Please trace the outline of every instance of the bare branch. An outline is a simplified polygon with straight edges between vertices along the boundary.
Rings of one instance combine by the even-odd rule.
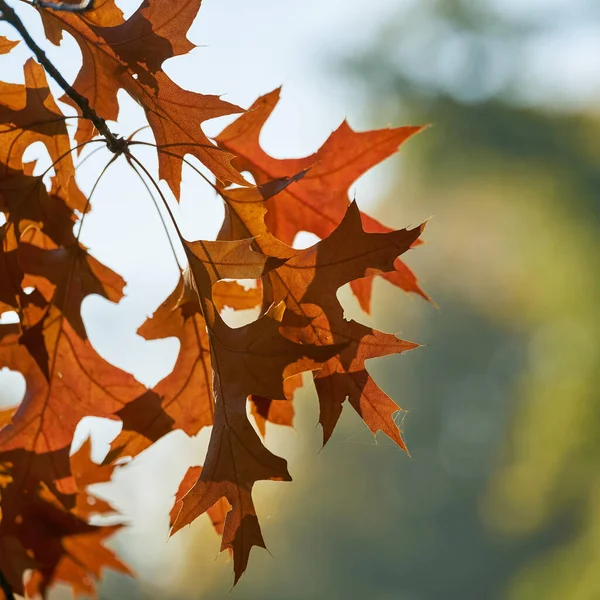
[[[78,4],[65,4],[61,2],[55,2],[48,0],[33,0],[33,5],[42,8],[49,8],[56,11],[73,12],[83,12],[93,10],[94,6],[94,0],[83,0]]]
[[[64,91],[78,106],[83,116],[92,122],[100,134],[105,138],[108,149],[115,154],[120,154],[124,152],[127,146],[127,141],[113,134],[108,127],[105,120],[96,113],[89,103],[88,99],[77,92],[66,80],[46,55],[44,51],[34,40],[21,20],[10,5],[4,0],[0,0],[0,19],[12,25],[19,33],[29,48],[46,71],[60,86]]]

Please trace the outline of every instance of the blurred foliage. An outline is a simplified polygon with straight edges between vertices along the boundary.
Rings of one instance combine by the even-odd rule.
[[[581,23],[600,25],[600,6],[595,0],[506,2],[477,0],[421,0],[402,3],[369,48],[354,48],[352,57],[343,57],[342,80],[363,96],[372,126],[430,122],[435,126],[408,143],[400,157],[388,197],[374,212],[385,222],[402,227],[435,213],[425,235],[429,243],[408,257],[441,310],[400,294],[383,282],[376,283],[372,324],[430,346],[401,357],[384,358],[369,366],[378,382],[411,413],[400,415],[413,459],[405,457],[383,438],[374,439],[351,412],[345,411],[341,428],[321,453],[314,396],[304,389],[296,398],[298,436],[271,428],[273,448],[289,458],[294,484],[266,486],[258,509],[268,516],[263,532],[274,559],[266,553],[253,552],[251,568],[230,596],[239,599],[506,600],[589,600],[600,596],[600,490],[595,478],[600,458],[600,404],[597,398],[600,273],[600,118],[572,89],[554,97],[534,67],[540,44],[567,34]],[[205,528],[196,530],[161,593],[163,597],[218,599],[228,587],[228,569],[215,569],[208,558],[218,551]],[[289,455],[290,441],[304,443],[297,455]],[[348,316],[360,309],[345,295]]]
[[[471,438],[487,437],[496,457],[494,465],[482,470],[466,497],[457,487],[434,517],[441,530],[448,526],[450,504],[458,511],[450,521],[457,531],[451,555],[425,561],[423,566],[437,582],[445,576],[453,581],[444,593],[429,593],[424,583],[417,584],[417,598],[453,598],[502,597],[518,599],[600,598],[600,489],[596,477],[600,459],[600,424],[599,379],[600,287],[597,276],[600,265],[600,121],[593,107],[554,106],[552,96],[536,99],[535,80],[527,84],[528,56],[546,30],[569,26],[575,4],[563,3],[563,17],[549,20],[543,8],[514,20],[488,2],[442,1],[423,2],[386,28],[371,51],[354,58],[349,68],[372,94],[372,107],[385,98],[375,120],[436,123],[405,156],[399,182],[402,205],[408,193],[412,207],[421,205],[436,213],[437,227],[429,236],[436,248],[424,262],[432,293],[442,307],[442,318],[453,320],[434,333],[437,352],[428,359],[429,376],[437,383],[423,384],[424,373],[416,373],[414,386],[448,386],[458,374],[446,378],[440,364],[451,365],[463,351],[472,355],[463,364],[464,385],[438,394],[424,391],[418,420],[443,416],[464,444]],[[480,362],[501,349],[503,336],[510,346],[511,383],[492,390],[481,389]],[[436,432],[426,439],[410,420],[409,438],[420,447],[442,441]],[[509,418],[505,433],[493,439],[500,427],[485,427],[484,414],[491,420]],[[585,17],[600,26],[598,5],[589,3]],[[485,527],[484,538],[474,539],[473,520],[479,518]],[[471,563],[466,572],[448,566],[459,556]],[[392,215],[396,209],[391,202],[382,210]],[[467,465],[481,455],[464,456]],[[469,397],[476,394],[480,403],[469,403]]]

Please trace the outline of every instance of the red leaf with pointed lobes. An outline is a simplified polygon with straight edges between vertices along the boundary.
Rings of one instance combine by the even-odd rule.
[[[75,171],[71,151],[71,144],[63,115],[52,97],[43,68],[31,58],[24,65],[25,85],[4,83],[0,81],[0,181],[13,171],[23,171],[23,155],[28,146],[35,142],[42,142],[46,147],[52,161],[58,165],[53,182],[53,194],[63,199],[71,208],[83,211],[87,201],[75,183]]]
[[[69,445],[79,421],[86,416],[113,417],[117,411],[143,393],[145,388],[130,375],[105,362],[92,348],[90,344],[79,337],[57,309],[51,308],[43,321],[39,333],[39,344],[43,345],[48,356],[47,373],[43,372],[38,363],[20,343],[18,335],[6,336],[0,346],[0,363],[23,374],[26,382],[25,398],[13,418],[13,423],[0,431],[0,451],[22,448],[37,453],[53,451]]]
[[[381,429],[401,447],[405,447],[392,415],[400,408],[378,388],[365,369],[366,359],[409,350],[416,345],[376,331],[352,321],[346,321],[335,293],[337,289],[360,273],[392,271],[395,256],[409,249],[423,228],[378,234],[364,232],[357,207],[353,202],[339,227],[325,240],[291,258],[270,276],[274,298],[285,301],[290,310],[284,321],[284,335],[304,343],[346,343],[345,349],[325,363],[315,380],[321,407],[320,421],[324,431],[324,443],[328,440],[339,417],[343,401],[349,396],[352,405],[374,433]]]
[[[231,329],[222,321],[210,300],[205,300],[211,345],[215,399],[215,421],[203,470],[197,483],[183,498],[181,508],[173,525],[172,534],[190,523],[224,497],[233,506],[226,518],[221,549],[231,549],[234,555],[235,582],[245,570],[252,546],[265,547],[251,495],[254,482],[261,480],[290,480],[286,462],[266,449],[249,422],[246,411],[246,398],[254,394],[276,399],[285,399],[284,378],[301,372],[318,368],[323,361],[339,351],[339,347],[320,347],[297,344],[282,336],[279,331],[284,305],[274,307],[257,321],[237,329]]]
[[[111,445],[113,456],[135,456],[165,435],[176,429],[181,429],[189,435],[196,435],[202,428],[213,424],[212,374],[208,336],[197,298],[185,294],[184,281],[181,279],[169,297],[139,329],[138,334],[149,340],[177,337],[181,345],[178,357],[172,372],[156,385],[151,392],[135,400],[117,414],[123,422],[123,429]]]
[[[170,513],[170,527],[172,527],[181,509],[183,502],[183,498],[198,481],[203,467],[197,466],[189,468],[181,482],[175,497],[175,501]],[[223,535],[225,519],[231,507],[225,498],[222,498],[206,511],[215,530],[218,535]]]
[[[240,170],[249,170],[259,185],[274,179],[290,176],[308,170],[303,179],[280,194],[268,204],[269,211],[266,221],[269,231],[279,239],[291,245],[299,231],[306,231],[314,233],[321,238],[327,237],[341,221],[349,203],[348,192],[351,185],[365,172],[397,151],[400,145],[413,135],[421,131],[424,127],[412,126],[366,132],[354,132],[345,120],[315,154],[301,159],[274,159],[261,149],[259,138],[262,128],[279,101],[280,88],[258,99],[248,111],[229,126],[216,138],[220,145],[239,156],[235,163]],[[406,291],[417,293],[427,299],[410,270],[399,260],[397,264],[400,275],[389,280]],[[352,286],[363,308],[368,308],[370,299],[370,284]],[[371,224],[380,224],[363,214],[367,231],[384,232],[391,229],[371,230]]]
[[[121,526],[101,527],[91,525],[77,515],[77,509],[70,510],[64,506],[64,502],[44,482],[32,483],[33,476],[26,460],[21,460],[19,465],[13,465],[27,473],[29,484],[27,488],[22,488],[23,478],[3,482],[1,502],[2,510],[2,520],[0,527],[0,568],[16,593],[30,597],[45,596],[48,587],[56,583],[64,583],[70,586],[75,594],[95,595],[94,579],[98,579],[103,569],[108,567],[129,574],[129,569],[109,550],[103,545],[106,539],[119,530]],[[23,577],[28,569],[32,571],[24,586]]]
[[[26,284],[38,288],[46,300],[61,310],[79,337],[83,339],[87,337],[81,314],[81,304],[88,295],[97,294],[117,304],[123,296],[124,280],[116,273],[96,260],[80,244],[48,250],[26,243],[21,243],[18,250],[19,264],[26,276]]]
[[[88,99],[91,107],[104,119],[116,121],[118,114],[117,91],[124,88],[144,109],[158,146],[166,151],[159,153],[159,177],[167,181],[175,196],[179,197],[183,158],[186,153],[193,155],[210,169],[220,181],[242,184],[248,183],[231,164],[234,155],[219,148],[208,139],[200,127],[202,122],[213,118],[242,112],[242,109],[213,95],[204,95],[179,88],[160,68],[165,60],[188,52],[193,47],[185,36],[200,7],[200,0],[173,0],[167,3],[157,0],[146,0],[126,22],[109,23],[103,27],[81,15],[42,9],[46,21],[53,31],[61,29],[72,34],[82,50],[83,65],[73,85],[76,90]],[[79,124],[76,140],[81,144],[96,135],[92,124],[83,118]],[[78,106],[66,96],[63,100],[79,110]]]
[[[91,494],[87,489],[91,485],[110,482],[117,466],[113,465],[101,465],[94,462],[91,457],[92,447],[91,438],[88,437],[77,452],[70,457],[70,464],[72,476],[75,484],[76,504],[72,512],[81,518],[87,520],[93,514],[108,514],[117,512],[115,508],[108,502]]]
[[[364,360],[381,355],[382,344],[373,341],[387,339],[387,353],[402,352],[416,346],[344,319],[343,310],[336,296],[337,289],[343,285],[365,275],[392,271],[397,256],[414,246],[423,228],[383,233],[370,233],[365,230],[361,216],[355,203],[350,205],[342,222],[329,237],[308,249],[296,251],[286,247],[269,233],[265,225],[266,203],[259,200],[259,190],[237,189],[220,192],[227,206],[231,230],[254,235],[256,248],[264,252],[286,256],[287,261],[267,275],[269,296],[272,301],[284,301],[288,309],[284,318],[284,334],[297,341],[313,344],[345,343],[346,347],[340,354],[325,363],[315,382],[321,405],[321,421],[324,431],[324,443],[329,438],[340,415],[343,402],[347,396],[373,432],[381,429],[400,446],[405,447],[392,417],[399,407],[380,390],[365,370]]]

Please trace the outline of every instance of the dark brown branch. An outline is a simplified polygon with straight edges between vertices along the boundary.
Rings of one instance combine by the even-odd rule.
[[[16,600],[13,592],[12,587],[0,569],[0,588],[3,592],[6,600]]]
[[[60,86],[64,91],[79,107],[83,116],[91,121],[101,135],[105,138],[108,149],[117,155],[123,153],[127,146],[126,140],[117,136],[111,132],[103,118],[98,115],[90,105],[88,99],[77,92],[64,78],[55,66],[47,57],[44,51],[33,39],[21,20],[10,5],[4,0],[0,0],[0,18],[13,26],[21,36],[29,48],[46,71]]]
[[[42,8],[50,8],[56,11],[73,12],[83,12],[93,10],[94,6],[94,0],[83,0],[78,4],[64,4],[61,2],[53,2],[49,0],[33,0],[33,5]]]

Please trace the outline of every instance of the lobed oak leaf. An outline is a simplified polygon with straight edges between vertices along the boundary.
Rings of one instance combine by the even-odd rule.
[[[360,275],[391,271],[396,257],[410,248],[422,231],[422,227],[387,233],[369,233],[364,231],[358,208],[352,203],[339,227],[323,241],[291,258],[270,276],[274,299],[285,301],[289,309],[283,331],[289,338],[306,343],[321,344],[344,343],[344,347],[338,354],[327,361],[314,378],[321,408],[320,419],[324,433],[324,443],[328,440],[339,417],[343,401],[348,396],[351,404],[374,433],[381,429],[401,447],[405,447],[392,415],[400,408],[378,388],[365,369],[365,359],[407,351],[417,346],[351,321],[345,320],[336,293],[338,288]]]
[[[121,529],[122,525],[110,526],[90,526],[90,530],[86,532],[78,532],[72,535],[63,536],[61,545],[63,554],[57,564],[50,567],[46,566],[42,569],[36,569],[27,583],[25,590],[29,597],[44,596],[48,587],[61,583],[65,584],[70,587],[74,596],[96,597],[96,582],[101,578],[103,570],[108,568],[126,575],[133,575],[131,569],[117,557],[115,553],[104,545],[106,541]]]
[[[123,296],[124,279],[91,256],[83,246],[76,244],[48,250],[26,243],[20,243],[18,251],[19,264],[26,276],[26,283],[36,287],[42,294],[48,303],[52,303],[60,309],[79,337],[83,340],[87,337],[81,314],[81,304],[88,295],[97,294],[117,304]]]
[[[88,203],[75,183],[75,170],[71,154],[71,144],[64,117],[52,97],[43,68],[31,58],[24,64],[25,85],[0,82],[0,180],[12,171],[23,171],[23,155],[28,146],[35,142],[42,142],[46,147],[53,163],[60,164],[53,181],[53,195],[58,196],[64,200],[70,208],[84,211]]]
[[[91,485],[110,482],[117,466],[113,465],[96,464],[92,459],[91,454],[92,449],[91,438],[87,437],[78,451],[70,456],[70,468],[76,496],[76,503],[72,512],[81,518],[87,520],[92,514],[108,514],[117,512],[113,506],[107,501],[97,497],[86,489]]]
[[[183,497],[188,493],[198,480],[202,469],[201,465],[189,468],[176,493],[174,504],[170,512],[170,527],[172,527],[181,509]],[[222,498],[208,509],[207,513],[215,530],[218,535],[222,535],[224,528],[225,518],[231,507],[225,498]]]
[[[121,527],[97,527],[89,524],[78,512],[82,505],[78,495],[70,490],[64,493],[56,489],[51,480],[46,484],[47,470],[42,469],[44,465],[52,464],[54,470],[64,474],[69,470],[68,446],[59,451],[40,455],[21,450],[1,452],[0,459],[6,473],[1,482],[0,499],[2,518],[0,525],[0,568],[15,592],[30,597],[44,595],[49,585],[60,582],[70,585],[75,593],[94,595],[93,577],[98,578],[102,569],[108,567],[127,573],[129,569],[110,552],[102,543]],[[33,570],[27,582],[23,586],[24,573],[29,570]],[[74,480],[69,476],[71,485]]]
[[[173,534],[205,512],[223,497],[233,506],[226,518],[221,549],[230,549],[234,556],[234,570],[236,583],[246,568],[250,551],[253,546],[265,547],[251,494],[254,483],[260,480],[290,480],[286,462],[265,448],[248,420],[246,409],[246,398],[254,394],[276,399],[285,399],[284,378],[301,372],[318,368],[322,362],[338,351],[339,347],[332,348],[298,344],[282,336],[279,330],[284,309],[283,305],[274,306],[256,321],[240,328],[231,329],[221,319],[210,300],[206,299],[204,304],[211,343],[211,356],[214,376],[215,420],[205,464],[197,482],[184,497],[172,529]]]
[[[103,569],[108,568],[126,574],[131,574],[130,569],[103,543],[121,529],[121,525],[101,527],[90,525],[73,517],[70,513],[65,513],[57,505],[42,501],[36,506],[28,507],[28,512],[23,515],[23,524],[37,524],[37,531],[19,531],[20,539],[24,540],[29,553],[33,554],[38,565],[33,571],[23,590],[28,597],[44,597],[49,586],[59,583],[63,583],[71,587],[74,595],[95,596],[95,580],[100,579]]]
[[[305,250],[297,251],[287,248],[267,232],[265,223],[266,203],[259,200],[260,190],[248,188],[220,192],[227,205],[230,222],[237,223],[236,230],[256,235],[255,244],[260,251],[287,256],[286,262],[268,274],[268,291],[271,301],[284,301],[288,309],[284,321],[284,334],[299,342],[324,345],[338,343],[347,344],[340,354],[325,362],[315,381],[321,408],[320,420],[324,431],[324,443],[328,440],[339,417],[346,396],[373,432],[381,429],[401,447],[405,448],[392,416],[400,408],[380,390],[365,370],[364,361],[369,358],[380,356],[381,344],[375,344],[373,340],[381,340],[385,335],[343,318],[343,311],[336,295],[337,289],[347,283],[369,274],[391,272],[398,256],[413,246],[424,227],[385,233],[368,233],[355,202],[350,205],[342,222],[326,239]],[[387,342],[388,353],[402,352],[416,346],[389,336]]]
[[[200,94],[182,89],[169,79],[160,68],[164,60],[187,52],[194,46],[184,37],[200,7],[200,0],[175,0],[166,4],[158,0],[145,0],[136,12],[126,21],[110,26],[99,26],[84,15],[41,9],[46,22],[52,22],[52,27],[68,31],[81,47],[83,58],[82,67],[72,86],[87,99],[91,107],[104,119],[115,121],[118,115],[117,91],[122,88],[143,107],[158,146],[169,151],[159,154],[159,177],[167,181],[175,196],[179,197],[183,156],[187,153],[193,155],[210,169],[220,181],[246,184],[245,180],[231,164],[234,155],[215,146],[202,131],[200,126],[203,121],[217,117],[242,112],[240,108],[223,100],[217,96]],[[81,119],[75,139],[80,143],[90,140],[94,135],[93,127],[89,121]],[[66,96],[63,100],[80,112],[79,106]]]
[[[40,324],[39,335],[47,356],[47,368],[43,371],[38,363],[20,342],[21,337],[12,330],[0,339],[0,363],[23,374],[26,384],[25,397],[14,416],[12,423],[0,431],[0,452],[20,448],[39,454],[61,449],[70,444],[77,425],[84,416],[113,417],[125,405],[144,393],[144,387],[131,376],[106,362],[95,352],[89,342],[79,337],[58,309],[51,307]]]
[[[177,337],[181,344],[178,357],[172,372],[157,384],[150,393],[141,396],[117,413],[123,424],[123,429],[111,445],[112,458],[119,456],[135,456],[168,433],[176,429],[181,429],[189,435],[196,435],[202,427],[212,425],[214,408],[211,388],[212,380],[209,345],[205,322],[197,300],[189,299],[184,296],[184,282],[182,277],[176,288],[167,299],[139,329],[138,334],[148,340]]]
[[[269,212],[265,220],[269,230],[274,236],[291,245],[299,231],[313,232],[322,239],[328,236],[341,221],[349,203],[348,191],[353,182],[368,170],[398,150],[399,146],[424,127],[412,126],[357,133],[344,121],[315,154],[301,159],[274,159],[260,147],[259,139],[262,128],[279,101],[280,88],[258,99],[249,110],[230,125],[217,138],[217,142],[224,148],[238,155],[235,164],[241,170],[250,170],[259,186],[272,180],[308,171],[302,181],[279,194],[276,199],[268,203]],[[406,291],[416,293],[428,299],[408,267],[399,260],[395,263],[399,275],[387,277],[389,281]],[[362,307],[368,311],[370,307],[371,280],[352,285]],[[368,231],[384,233],[391,230],[363,213],[363,221]]]

